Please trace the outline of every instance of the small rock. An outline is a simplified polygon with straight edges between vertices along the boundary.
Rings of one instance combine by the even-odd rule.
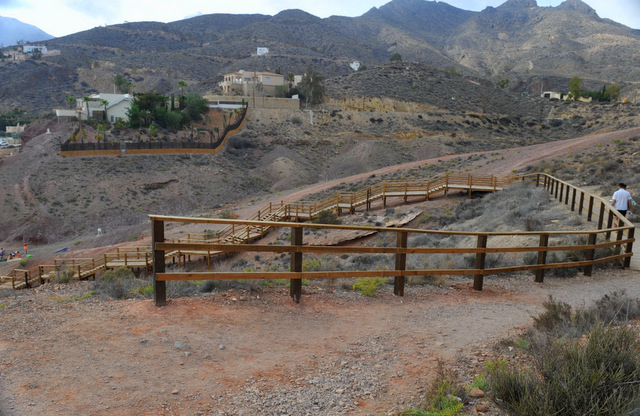
[[[189,357],[191,354],[191,352],[186,351],[185,354],[186,357]]]
[[[145,344],[149,341],[145,338],[144,338],[140,340],[140,341],[141,344]]]
[[[225,348],[226,347],[222,344],[220,344],[219,347],[220,350],[224,350]]]
[[[475,398],[481,398],[485,396],[485,393],[480,389],[476,387],[473,387],[469,392],[469,396]]]
[[[190,349],[189,345],[182,341],[177,341],[174,343],[174,347],[179,350]]]
[[[479,404],[475,406],[475,410],[479,413],[486,413],[488,409],[488,406],[485,404]]]
[[[177,390],[173,390],[172,393],[173,394],[175,395],[179,393],[180,392],[176,389]]]

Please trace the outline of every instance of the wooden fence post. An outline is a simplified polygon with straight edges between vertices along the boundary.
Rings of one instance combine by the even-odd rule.
[[[580,193],[579,208],[579,212],[578,210],[579,215],[581,215],[583,211],[584,205],[584,191],[581,191]]]
[[[629,242],[626,246],[626,251],[624,251],[628,254],[632,253],[633,247],[633,242]],[[635,226],[634,228],[630,228],[628,231],[628,238],[633,240],[635,231]],[[623,267],[625,268],[629,268],[630,267],[631,257],[626,257],[628,258],[625,258]]]
[[[476,252],[475,269],[482,270],[485,268],[486,252]],[[474,277],[474,284],[473,286],[475,290],[482,290],[483,284],[483,274],[475,274]],[[483,248],[483,249],[487,247],[487,235],[478,235],[477,248]]]
[[[586,260],[590,262],[594,261],[595,251],[595,247],[587,249],[586,254]],[[597,233],[590,233],[588,237],[588,246],[595,246],[597,237]],[[592,276],[593,264],[589,264],[584,267],[584,275],[588,277]]]
[[[445,175],[445,185],[444,196],[447,196],[449,188],[449,175],[447,172]]]
[[[385,208],[386,208],[386,197],[387,183],[385,182],[383,183],[382,200],[382,207]]]
[[[153,260],[153,274],[154,278],[153,282],[154,294],[154,301],[156,306],[166,306],[166,281],[157,281],[157,273],[165,273],[165,252],[156,248],[156,244],[164,242],[164,221],[156,220],[152,220],[152,238]]]
[[[612,210],[610,208],[607,223],[607,228],[612,228],[613,224],[614,214]],[[608,231],[606,234],[606,239],[609,240],[611,236],[611,231]]]
[[[536,187],[539,187],[540,181],[540,175],[541,174],[537,173],[536,178]]]
[[[605,206],[604,202],[601,202],[599,214],[598,225],[598,229],[602,229],[603,228],[603,224],[605,211]]]
[[[571,211],[575,211],[576,197],[576,188],[573,188],[572,194]]]
[[[298,278],[290,279],[290,295],[295,302],[299,303],[301,297],[302,285],[302,279]],[[303,227],[291,227],[291,246],[302,246],[303,242]],[[302,272],[302,252],[291,252],[291,272]]]
[[[555,194],[554,198],[557,199],[558,199],[559,185],[558,181],[556,180],[554,180],[555,186]]]
[[[592,220],[594,201],[594,197],[592,194],[589,199],[588,209],[587,214],[587,221],[591,221]]]
[[[394,280],[394,295],[399,296],[404,296],[405,276],[396,276]],[[406,253],[396,253],[395,262],[395,270],[402,271],[406,270]],[[398,232],[397,235],[397,248],[407,248],[408,236],[408,232]]]
[[[539,247],[542,249],[538,253],[538,258],[537,265],[546,265],[547,252],[546,248],[548,247],[549,235],[547,234],[541,234],[540,237]],[[545,270],[541,268],[541,269],[536,270],[535,281],[537,283],[542,283],[544,280],[544,274]]]

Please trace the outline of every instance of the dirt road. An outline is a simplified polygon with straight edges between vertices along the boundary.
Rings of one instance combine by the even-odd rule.
[[[546,279],[545,284],[535,284],[531,276],[487,278],[483,292],[472,291],[469,279],[449,278],[443,286],[408,286],[404,298],[394,297],[391,287],[384,287],[378,298],[368,298],[332,282],[305,286],[301,304],[292,303],[286,287],[277,286],[255,291],[234,290],[195,297],[170,300],[165,308],[156,308],[151,301],[105,301],[80,297],[91,291],[91,281],[68,285],[45,285],[38,289],[16,293],[4,293],[0,301],[0,412],[2,416],[49,415],[378,415],[418,405],[439,358],[459,364],[465,377],[482,371],[484,361],[491,355],[491,345],[517,329],[527,325],[549,295],[577,306],[615,290],[626,290],[631,296],[640,296],[640,276],[634,271],[598,271],[592,278]],[[640,128],[626,131],[497,152],[505,158],[495,157],[475,172],[503,174],[547,158],[574,152],[584,147],[640,134]],[[434,158],[320,184],[271,199],[294,200],[344,182],[353,182],[366,177],[436,162]],[[256,206],[238,208],[238,213],[253,212]],[[492,406],[487,414],[499,414]]]

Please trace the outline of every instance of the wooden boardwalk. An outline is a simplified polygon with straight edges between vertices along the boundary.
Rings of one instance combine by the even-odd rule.
[[[204,258],[210,270],[212,258],[230,252],[229,246],[241,247],[263,237],[281,222],[292,221],[296,222],[314,220],[324,211],[331,211],[339,215],[345,212],[354,213],[359,209],[370,210],[374,203],[385,207],[389,198],[401,198],[405,202],[421,199],[427,200],[436,195],[445,195],[451,190],[466,191],[471,198],[472,192],[497,192],[512,184],[516,177],[501,177],[464,174],[447,174],[430,180],[422,181],[385,181],[351,193],[342,193],[317,201],[301,201],[266,205],[245,220],[239,221],[228,220],[225,228],[216,233],[192,234],[170,241],[177,244],[176,249],[163,251],[164,263],[184,264],[190,261],[192,256]],[[32,269],[14,269],[6,276],[0,276],[0,287],[10,287],[14,289],[29,287],[51,280],[88,279],[106,270],[122,267],[142,269],[148,272],[152,271],[154,254],[151,247],[134,247],[105,254],[97,258],[85,258],[55,259],[52,264],[40,265]],[[586,212],[584,191],[551,177],[538,175],[527,179],[536,180],[539,186],[551,187],[555,197],[568,204],[570,196],[573,191],[572,211],[576,204],[576,195],[581,195],[579,214]],[[603,228],[602,220],[607,214],[611,223],[614,213],[604,205],[596,204],[587,196],[591,203],[588,216],[597,216],[601,218],[599,228]],[[188,222],[208,223],[208,219],[190,218]],[[636,262],[628,262],[631,267],[636,266]]]
[[[460,232],[445,230],[431,230],[300,223],[297,219],[311,219],[324,209],[340,211],[348,208],[351,212],[377,198],[382,199],[384,207],[386,198],[419,196],[428,199],[433,188],[445,193],[450,189],[463,189],[469,191],[495,191],[501,188],[493,178],[485,183],[470,177],[466,181],[449,177],[431,182],[415,184],[406,183],[401,187],[386,183],[357,192],[344,199],[342,195],[319,202],[288,204],[285,210],[289,222],[195,218],[152,215],[152,244],[154,251],[154,299],[157,306],[166,305],[166,281],[178,280],[290,279],[290,296],[297,302],[301,299],[302,279],[394,277],[394,294],[403,296],[406,277],[437,275],[473,275],[473,289],[482,290],[484,275],[528,271],[535,271],[535,281],[543,283],[546,269],[581,268],[586,276],[590,276],[595,265],[607,262],[621,262],[624,267],[629,267],[633,252],[635,227],[606,201],[575,186],[546,174],[523,175],[518,180],[535,182],[536,186],[545,188],[553,198],[566,205],[577,215],[584,215],[588,222],[595,222],[598,226],[579,231]],[[216,250],[229,253],[244,252],[270,252],[290,255],[291,265],[287,271],[271,271],[263,270],[238,272],[220,271],[192,272],[166,271],[164,259],[167,251]],[[303,243],[304,231],[307,227],[331,230],[369,231],[396,234],[397,246],[387,246],[384,242],[370,246],[316,246]],[[329,254],[386,254],[395,256],[395,268],[385,266],[374,270],[344,270],[340,267],[319,271],[303,271],[303,254],[318,256]],[[165,223],[227,224],[232,230],[247,229],[244,237],[227,241],[225,235],[203,241],[169,241],[164,238]],[[291,230],[291,245],[251,244],[251,229],[258,235],[266,229],[284,227]],[[468,267],[448,267],[426,268],[432,255],[445,255],[450,257],[473,256],[475,260],[471,266],[465,261],[451,264],[464,264]],[[436,243],[432,246],[408,246],[408,235],[432,234]],[[505,254],[518,259],[515,264],[487,266],[487,255]],[[474,245],[444,247],[440,245],[443,235],[477,241]],[[424,256],[421,266],[410,270],[407,266],[407,254]],[[503,236],[516,237],[527,242],[515,247],[504,243]],[[527,253],[534,254],[537,260],[533,260]],[[571,256],[562,255],[571,251]]]

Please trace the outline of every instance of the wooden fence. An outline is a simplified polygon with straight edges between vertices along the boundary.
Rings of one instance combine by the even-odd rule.
[[[622,216],[605,200],[558,179],[545,174],[520,176],[519,180],[532,181],[548,190],[553,197],[581,215],[586,215],[587,221],[597,221],[597,230],[568,232],[562,231],[504,232],[467,232],[314,224],[294,222],[195,218],[151,215],[154,265],[154,299],[157,306],[166,305],[166,281],[175,280],[279,279],[290,279],[290,294],[297,303],[300,299],[302,279],[361,277],[394,277],[394,294],[403,296],[406,276],[473,275],[473,288],[482,291],[484,275],[525,271],[535,271],[535,282],[543,282],[545,270],[556,268],[582,267],[585,275],[590,276],[594,265],[619,260],[628,268],[633,246],[635,226]],[[257,252],[284,253],[290,256],[290,270],[274,272],[264,271],[238,272],[166,272],[165,262],[166,253],[173,251],[193,252],[214,251],[222,253]],[[213,224],[224,224],[233,229],[260,230],[274,228],[289,228],[291,246],[252,244],[249,238],[232,241],[217,238],[210,241],[165,241],[165,226],[167,222]],[[394,256],[395,266],[386,270],[351,270],[303,271],[303,255],[348,254],[380,254]],[[330,246],[303,245],[304,229],[370,231],[395,234],[395,247]],[[289,204],[288,219],[304,219],[303,212],[311,215],[319,209],[353,209],[355,202],[367,201],[377,192],[369,188],[365,197],[349,199],[348,204],[338,197],[331,203],[320,201],[308,206],[303,203],[296,205]],[[430,255],[472,256],[472,265],[468,268],[407,268],[407,255],[426,256],[423,264],[428,264]],[[412,237],[426,234],[441,236],[455,236],[474,241],[471,245],[463,247],[433,247],[409,246]],[[487,256],[495,253],[510,254],[534,253],[536,260],[531,264],[487,267]],[[548,253],[580,252],[584,259],[562,262],[548,262]],[[520,236],[529,243],[518,246],[495,245],[501,236]],[[388,186],[382,194],[388,197],[395,191],[409,197],[411,188],[406,184],[404,190]],[[486,188],[499,188],[495,181],[482,184]],[[461,183],[444,183],[449,189],[458,186],[465,189]],[[430,184],[419,189],[429,197]],[[579,243],[565,243],[578,239]],[[297,207],[293,216],[292,206]]]
[[[162,236],[162,240],[153,240],[153,247],[137,247],[116,250],[94,259],[57,259],[51,264],[40,265],[30,270],[16,269],[0,279],[0,283],[10,282],[14,289],[26,287],[49,280],[64,272],[73,279],[84,279],[104,270],[121,267],[151,269],[154,263],[158,265],[155,285],[164,288],[163,281],[190,277],[163,273],[166,262],[185,264],[194,256],[203,256],[210,271],[212,256],[243,251],[268,251],[288,254],[301,262],[303,253],[318,255],[336,250],[341,253],[360,253],[363,248],[349,247],[321,247],[307,252],[308,246],[302,246],[302,229],[309,228],[347,229],[395,233],[396,248],[381,247],[367,253],[396,255],[396,268],[385,271],[336,271],[317,274],[297,274],[298,264],[292,264],[291,271],[277,276],[255,271],[247,276],[235,273],[210,273],[211,279],[280,278],[293,279],[292,289],[299,284],[297,279],[333,277],[392,276],[396,278],[396,293],[403,293],[404,276],[474,274],[474,287],[481,289],[483,275],[523,270],[536,270],[536,280],[542,281],[545,269],[561,267],[584,267],[585,273],[590,273],[594,264],[622,258],[625,267],[629,267],[635,228],[603,199],[549,175],[540,174],[503,178],[462,174],[449,174],[426,181],[382,182],[349,194],[343,193],[317,201],[303,201],[291,203],[269,203],[245,220],[233,220],[152,216],[154,236]],[[297,221],[315,219],[323,210],[331,210],[339,214],[344,211],[354,212],[358,209],[370,209],[375,200],[385,206],[389,198],[401,198],[405,201],[421,198],[427,200],[435,193],[445,194],[451,189],[463,190],[470,194],[475,191],[496,192],[511,184],[515,180],[526,180],[548,189],[551,195],[590,221],[597,222],[597,231],[566,232],[494,233],[454,233],[450,232],[363,227],[331,226],[314,224],[301,224]],[[468,269],[406,270],[406,254],[432,255],[437,254],[475,255],[473,267]],[[423,248],[406,246],[409,236],[425,234],[459,235],[474,239],[473,248]],[[172,241],[164,241],[164,222],[194,222],[226,225],[219,231],[188,234]],[[533,252],[537,254],[537,264],[503,268],[486,268],[486,255],[493,253],[513,253]],[[291,228],[291,240],[300,242],[291,247],[275,246],[262,247],[251,243],[261,238],[273,228]],[[568,263],[547,263],[547,252],[577,250],[584,252],[585,261]],[[527,236],[531,243],[525,247],[499,247],[492,244],[492,236],[515,235]],[[550,246],[550,240],[561,235],[583,236],[586,240],[583,245]],[[616,247],[612,256],[595,257],[596,249]],[[156,303],[164,304],[161,288]],[[158,247],[162,247],[162,261],[157,262],[160,256]],[[205,275],[197,274],[196,279],[206,279]],[[294,294],[299,301],[300,292],[295,290]],[[170,244],[174,246],[159,246],[155,243]]]
[[[248,107],[245,105],[238,120],[234,123],[226,126],[223,132],[217,140],[209,142],[193,141],[166,142],[158,141],[135,142],[81,143],[73,143],[69,140],[61,145],[61,156],[97,156],[127,154],[158,154],[181,153],[216,153],[221,150],[229,137],[238,133],[241,129],[247,117]]]

